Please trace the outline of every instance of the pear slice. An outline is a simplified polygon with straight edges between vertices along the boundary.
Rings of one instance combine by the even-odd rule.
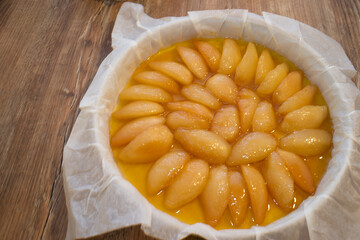
[[[239,133],[240,129],[240,120],[239,113],[236,107],[231,105],[229,106],[224,106],[223,108],[219,109],[215,115],[211,125],[211,131],[223,137],[226,141],[231,141],[235,140]]]
[[[254,79],[258,63],[258,56],[256,48],[254,43],[250,42],[251,43],[248,43],[246,51],[242,59],[236,69],[236,72],[234,80],[239,85],[246,85],[251,83]]]
[[[271,56],[271,54],[269,50],[268,49],[264,49],[261,54],[259,58],[259,60],[257,66],[255,78],[255,85],[260,85],[263,80],[268,73],[275,68],[275,64]]]
[[[212,109],[217,109],[221,107],[221,104],[219,100],[215,97],[205,88],[202,85],[194,83],[183,87],[181,91],[182,94],[188,99],[204,105]]]
[[[127,123],[112,137],[110,142],[112,147],[119,147],[129,142],[135,138],[135,137],[146,129],[152,126],[165,123],[165,118],[161,116],[151,116],[149,117],[145,117],[136,119],[131,121]]]
[[[152,195],[157,193],[168,186],[170,182],[175,176],[177,174],[183,169],[185,164],[190,160],[190,155],[182,150],[174,150],[166,154],[156,161],[151,168],[148,173],[147,180],[147,187],[148,193]]]
[[[172,102],[167,104],[167,108],[172,111],[184,111],[189,112],[193,114],[195,114],[199,116],[207,119],[211,121],[213,119],[213,115],[211,111],[206,107],[201,104],[190,101],[182,101],[178,102]]]
[[[234,74],[237,66],[241,60],[241,51],[240,47],[236,42],[235,40],[231,39],[225,39],[224,41],[222,53],[220,61],[220,65],[218,71],[218,73],[227,74],[225,75],[230,75]]]
[[[292,71],[284,78],[280,84],[276,89],[273,94],[273,102],[276,104],[282,103],[292,96],[297,92],[301,90],[302,86],[302,73],[298,71]]]
[[[258,94],[265,95],[269,95],[273,93],[287,75],[289,71],[289,66],[285,63],[283,63],[278,65],[272,70],[268,73],[260,84],[256,91],[257,91]]]
[[[245,180],[238,171],[229,171],[228,174],[230,193],[229,208],[232,219],[235,226],[239,226],[244,220],[246,216],[249,205],[249,194],[247,189]]]
[[[258,103],[260,103],[256,100],[250,99],[239,99],[238,104],[238,105],[240,112],[240,116],[241,130],[243,133],[247,133],[251,128],[254,114],[257,108]]]
[[[137,74],[133,76],[134,80],[140,83],[147,84],[162,88],[163,89],[171,93],[175,94],[179,92],[179,86],[175,81],[168,77],[158,72],[154,71],[145,71]]]
[[[319,128],[326,118],[328,114],[328,111],[326,106],[317,106],[309,105],[301,108],[297,110],[291,112],[286,115],[280,125],[280,127],[283,131],[287,132],[291,132],[303,129],[312,129]]]
[[[208,129],[210,125],[210,123],[207,119],[200,117],[199,116],[188,112],[182,111],[176,111],[168,114],[166,120],[166,125],[171,129],[176,130],[177,128],[196,129]]]
[[[236,85],[232,79],[226,75],[222,74],[215,74],[215,75],[208,79],[206,83],[206,88],[207,88],[218,98],[222,101],[226,103],[232,104],[236,104],[236,100],[238,95],[238,89]]]
[[[177,175],[167,189],[165,193],[164,202],[165,207],[172,209],[178,209],[184,205],[190,202],[200,195],[204,188],[206,184],[208,178],[209,172],[209,166],[207,162],[203,160],[197,159],[193,159],[188,162],[185,166],[181,173]]]
[[[260,99],[257,95],[257,94],[250,90],[245,88],[244,88],[240,90],[239,95],[238,105],[240,112],[240,119],[241,131],[245,133],[249,131],[250,130],[254,114],[256,110],[257,106],[260,101]]]
[[[281,149],[278,148],[276,151],[281,157],[285,164],[288,169],[293,177],[295,182],[301,189],[310,194],[314,194],[316,188],[314,182],[312,174],[309,168],[301,157],[291,152],[285,151]]]
[[[305,157],[320,155],[330,148],[332,138],[331,134],[324,130],[320,129],[305,129],[296,131],[285,137],[280,140],[280,147],[285,150],[292,152]]]
[[[173,135],[167,127],[163,125],[157,125],[149,128],[145,130],[134,138],[133,140],[120,151],[118,157],[122,162],[127,163],[146,163],[154,161],[163,155],[168,152],[173,142]]]
[[[268,188],[271,194],[280,207],[287,209],[291,209],[294,199],[294,181],[289,172],[285,166],[282,159],[280,155],[274,151],[269,156],[264,163],[263,174],[265,179],[267,183]]]
[[[219,166],[213,166],[210,170],[208,180],[204,189],[200,196],[200,201],[201,201],[205,216],[205,220],[209,225],[214,226],[218,224],[228,204],[230,193],[228,178],[227,173],[227,168],[224,164]]]
[[[216,72],[218,70],[220,63],[221,54],[219,50],[214,46],[204,41],[198,41],[194,42],[194,44],[197,49],[201,54],[210,68],[212,72]]]
[[[246,99],[257,100],[255,101],[260,102],[260,99],[258,95],[253,91],[247,88],[242,88],[239,92],[239,98],[242,99]]]
[[[227,166],[233,166],[252,163],[265,159],[272,151],[274,151],[277,145],[277,142],[273,135],[267,133],[257,132],[253,132],[246,135],[237,142],[235,144],[232,149],[230,156],[227,160]]]
[[[188,151],[192,154],[207,161],[212,164],[223,164],[230,154],[231,150],[231,146],[223,138],[212,132],[205,130],[193,129],[195,130],[180,129],[176,130],[174,135],[177,141],[182,145],[184,149]]]
[[[276,127],[277,124],[275,115],[272,104],[267,101],[264,100],[258,104],[252,120],[252,127],[253,131],[264,132],[269,132],[273,131]]]
[[[250,198],[251,206],[253,212],[255,223],[262,224],[265,218],[267,210],[268,202],[268,193],[264,179],[259,171],[255,167],[245,165],[241,165],[241,169],[246,183]]]
[[[119,99],[124,100],[136,101],[137,100],[144,100],[158,102],[168,102],[172,101],[172,96],[167,92],[161,88],[155,87],[148,85],[142,84],[138,84],[129,87],[125,89],[120,93],[119,98]]]
[[[193,80],[193,76],[189,70],[186,67],[179,63],[172,61],[162,61],[156,62],[158,61],[154,61],[149,63],[149,66],[153,69],[165,74],[171,77],[177,81],[178,82],[185,85],[190,84]]]
[[[307,105],[310,105],[312,102],[316,93],[317,89],[315,86],[311,85],[307,85],[301,90],[294,94],[293,96],[289,97],[286,101],[282,103],[278,109],[278,113],[281,114],[286,114]]]
[[[113,113],[112,116],[116,118],[121,120],[124,119],[128,119],[141,117],[159,114],[163,112],[164,112],[164,108],[159,104],[154,102],[148,101],[136,101],[128,104],[124,106],[118,110]]]
[[[177,48],[177,52],[178,52],[181,58],[190,71],[199,79],[202,80],[208,75],[209,71],[208,67],[206,63],[200,54],[200,53],[195,50],[194,49],[182,46],[178,46]]]

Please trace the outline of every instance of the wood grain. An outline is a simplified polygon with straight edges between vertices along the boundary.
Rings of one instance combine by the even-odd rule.
[[[67,216],[62,177],[62,151],[77,115],[79,102],[86,91],[100,64],[111,50],[111,33],[117,13],[124,1],[66,0],[45,0],[21,1],[1,0],[0,8],[0,164],[0,239],[64,239],[67,227]],[[182,1],[174,0],[134,1],[143,5],[146,13],[155,18],[186,15],[188,11],[212,9],[242,8],[258,14],[265,11],[283,15],[303,22],[316,28],[335,39],[342,45],[357,71],[360,70],[360,50],[360,0],[321,0],[315,1],[279,0],[275,1],[259,0],[224,1],[220,0]],[[144,235],[138,225],[93,238],[98,239],[153,239]],[[358,73],[353,80],[359,88],[360,77]],[[194,236],[189,239],[200,239]]]

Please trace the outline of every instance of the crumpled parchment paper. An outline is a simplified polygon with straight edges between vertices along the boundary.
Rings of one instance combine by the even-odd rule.
[[[145,14],[141,5],[130,3],[124,3],[118,14],[112,35],[113,50],[100,66],[92,83],[80,104],[80,112],[64,150],[63,172],[68,216],[68,224],[67,239],[89,237],[132,225],[141,224],[146,234],[163,239],[180,239],[194,233],[208,239],[354,239],[360,236],[360,126],[360,93],[351,80],[356,72],[341,46],[334,40],[315,29],[298,21],[266,12],[261,16],[250,13],[246,10],[220,10],[189,12],[187,17],[170,17],[159,19],[153,19]],[[138,64],[159,50],[174,43],[200,37],[216,37],[224,37],[241,38],[259,43],[285,56],[302,69],[310,80],[319,87],[328,104],[335,131],[333,138],[334,147],[328,169],[316,191],[315,195],[305,200],[298,209],[277,221],[266,226],[240,230],[225,230],[217,231],[205,224],[200,223],[192,225],[185,224],[153,207],[130,183],[123,179],[112,156],[109,140],[109,130],[108,121],[120,91],[126,84]]]

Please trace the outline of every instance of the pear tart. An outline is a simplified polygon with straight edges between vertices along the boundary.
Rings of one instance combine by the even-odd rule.
[[[188,223],[203,222],[219,229],[228,228],[248,228],[254,225],[265,225],[283,216],[297,208],[304,199],[316,191],[316,187],[327,166],[332,145],[332,127],[327,106],[316,86],[312,85],[295,65],[270,50],[256,44],[234,39],[205,39],[178,43],[154,55],[144,62],[136,69],[128,86],[119,95],[119,102],[110,119],[110,142],[116,160],[125,177],[156,207]]]

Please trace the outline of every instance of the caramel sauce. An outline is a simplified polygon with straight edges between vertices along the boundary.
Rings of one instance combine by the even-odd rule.
[[[176,210],[170,210],[164,207],[163,203],[164,195],[164,190],[155,195],[148,194],[146,188],[147,174],[153,163],[139,164],[127,164],[119,161],[117,157],[118,153],[121,148],[113,148],[113,155],[124,178],[128,180],[153,206],[187,224],[192,224],[205,221],[204,215],[200,201],[198,198]],[[267,225],[286,215],[297,207],[310,195],[295,185],[294,198],[294,203],[290,210],[286,210],[278,206],[276,202],[270,196],[268,202],[268,208],[265,219],[261,226]],[[147,64],[152,61],[173,61],[182,62],[176,51],[176,46],[184,46],[194,48],[192,40],[175,44],[167,48],[161,50],[146,60],[137,67],[133,75],[143,71],[153,70]],[[313,175],[315,186],[318,185],[327,168],[328,163],[331,157],[331,149],[320,156],[304,158]],[[245,229],[257,225],[254,221],[250,205],[244,222],[239,226],[234,226],[232,222],[229,210],[227,208],[218,224],[216,225],[215,229],[227,229],[240,228]],[[299,69],[290,61],[270,49],[271,54],[276,65],[285,62],[289,65],[289,72]],[[109,121],[110,134],[111,138],[127,121],[121,121],[111,117]],[[218,38],[213,39],[200,39],[210,43],[217,47],[221,52],[224,39]],[[312,104],[315,105],[326,105],[326,102],[318,90]],[[320,128],[324,129],[332,133],[332,124],[329,115]],[[287,134],[277,128],[272,133],[278,140]],[[241,49],[242,57],[246,49],[247,42],[243,40],[238,40]],[[127,102],[123,101],[119,101],[115,106],[114,111],[119,109]],[[259,55],[264,48],[262,45],[255,44]],[[304,75],[302,87],[311,83]],[[186,99],[179,95],[173,96],[176,101]],[[261,171],[261,162],[252,164]],[[230,144],[232,145],[245,134],[240,134],[238,138]],[[253,84],[245,87],[255,90],[256,88]],[[178,143],[174,140],[173,148],[177,147]],[[204,85],[205,81],[193,80]],[[262,98],[272,102],[272,98]],[[133,85],[134,81],[130,81],[129,86]],[[168,112],[166,111],[162,115],[166,116]],[[275,109],[279,106],[274,105]],[[231,169],[237,169],[235,166]],[[213,72],[209,77],[214,74]]]

